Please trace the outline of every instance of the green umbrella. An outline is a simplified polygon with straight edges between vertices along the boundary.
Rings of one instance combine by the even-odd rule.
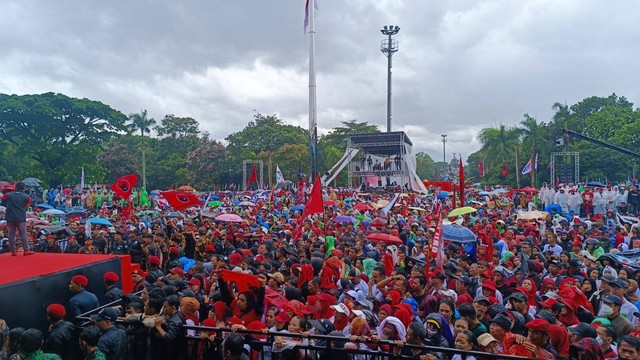
[[[449,213],[447,217],[454,217],[466,214],[472,213],[477,211],[478,210],[474,208],[469,206],[465,206],[465,207],[456,208]]]
[[[215,201],[210,201],[208,204],[209,207],[218,207],[222,205],[222,202],[221,201],[213,200]]]

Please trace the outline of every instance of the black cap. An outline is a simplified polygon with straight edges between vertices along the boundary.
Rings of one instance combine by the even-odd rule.
[[[500,326],[508,332],[511,328],[511,321],[506,315],[502,314],[497,314],[491,321],[490,319],[490,323],[494,323]]]
[[[527,295],[526,295],[523,293],[518,291],[514,291],[508,298],[509,299],[513,299],[521,301],[527,301],[528,299]]]
[[[609,304],[617,304],[615,305],[620,306],[622,305],[622,301],[621,298],[616,295],[611,294],[609,295],[608,295],[603,298],[603,302]]]
[[[605,275],[601,277],[601,280],[607,283],[609,283],[611,284],[615,282],[616,278],[610,275]]]
[[[568,327],[568,331],[573,334],[578,335],[584,338],[594,338],[594,340],[597,336],[597,333],[594,327],[589,324],[581,322],[581,323],[571,326]]]
[[[581,267],[582,265],[578,259],[570,259],[569,262],[569,266],[572,267]]]
[[[472,281],[470,277],[466,276],[462,276],[455,278],[462,283],[463,283],[468,286],[472,284]]]
[[[614,287],[623,288],[629,287],[629,285],[625,280],[618,278],[616,278],[613,282],[609,283]]]

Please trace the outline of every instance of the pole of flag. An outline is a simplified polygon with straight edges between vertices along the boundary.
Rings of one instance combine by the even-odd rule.
[[[309,178],[315,179],[318,174],[317,155],[317,112],[316,91],[315,54],[315,0],[308,0],[309,41],[309,139],[311,170],[311,175]]]

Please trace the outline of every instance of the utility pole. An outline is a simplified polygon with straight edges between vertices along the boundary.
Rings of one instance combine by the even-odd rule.
[[[397,26],[390,25],[388,26],[384,26],[382,30],[380,30],[382,34],[388,36],[388,38],[381,41],[381,51],[388,59],[387,94],[387,132],[391,132],[391,111],[392,107],[391,103],[392,87],[392,55],[398,51],[398,42],[392,39],[392,36],[397,34],[401,28]]]

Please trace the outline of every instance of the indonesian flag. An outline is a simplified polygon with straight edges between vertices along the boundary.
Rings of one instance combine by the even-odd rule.
[[[111,185],[110,189],[114,191],[117,195],[125,199],[125,200],[129,200],[129,198],[135,185],[137,184],[138,180],[137,176],[134,174],[131,174],[118,178],[115,183]]]
[[[484,177],[485,176],[485,172],[484,167],[485,167],[484,160],[483,160],[478,163],[478,169],[480,177]]]
[[[306,203],[301,217],[297,227],[293,235],[293,239],[296,240],[300,238],[302,234],[302,230],[304,226],[304,220],[309,216],[317,213],[321,213],[324,211],[322,195],[322,188],[320,178],[318,175],[315,180],[312,188],[311,193]]]
[[[253,164],[252,165],[252,172],[250,177],[248,178],[247,183],[257,182],[257,172],[255,163]]]
[[[177,191],[168,191],[164,192],[161,192],[161,194],[173,208],[177,211],[181,211],[194,206],[202,206],[201,202],[197,195],[189,192]]]
[[[309,4],[310,0],[306,0],[305,9],[304,28],[304,32],[306,35],[309,22]],[[315,11],[319,11],[318,4],[318,0],[314,0],[314,7]]]

